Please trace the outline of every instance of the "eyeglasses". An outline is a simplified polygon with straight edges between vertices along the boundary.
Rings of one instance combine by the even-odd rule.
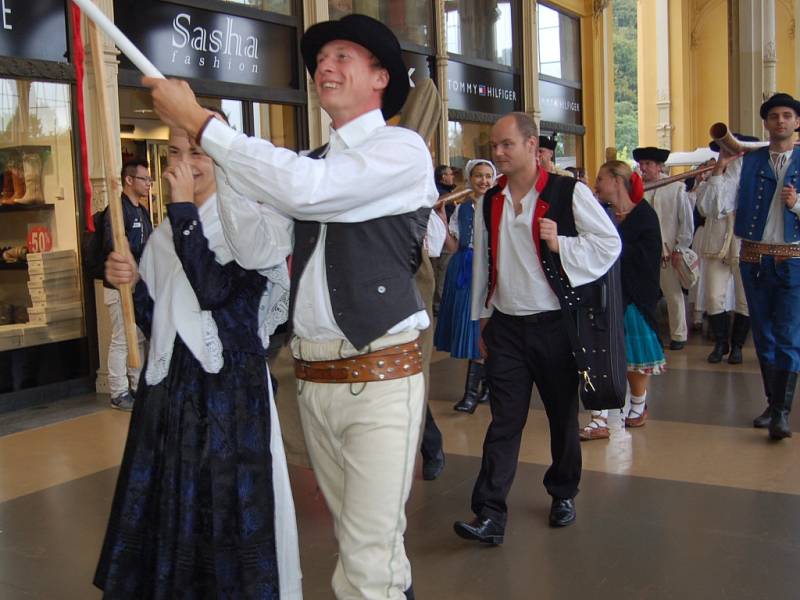
[[[135,176],[131,176],[135,179],[138,179],[144,181],[147,185],[151,185],[153,180],[149,177],[142,176],[138,176],[134,175]]]

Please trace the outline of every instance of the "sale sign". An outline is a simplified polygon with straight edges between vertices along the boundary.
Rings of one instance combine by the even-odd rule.
[[[42,253],[52,250],[53,243],[50,228],[45,225],[38,224],[29,226],[26,244],[29,253]]]

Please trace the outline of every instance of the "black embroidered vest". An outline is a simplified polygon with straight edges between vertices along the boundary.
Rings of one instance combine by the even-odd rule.
[[[350,343],[359,349],[385,334],[391,327],[412,315],[424,309],[424,303],[415,283],[415,275],[420,263],[424,236],[426,232],[430,208],[422,208],[412,212],[355,223],[329,222],[327,226],[324,252],[328,291],[335,321]],[[289,322],[292,323],[300,278],[317,244],[320,230],[320,222],[296,220],[294,230],[294,248],[292,260]],[[325,146],[308,154],[313,158],[319,158],[324,152]]]

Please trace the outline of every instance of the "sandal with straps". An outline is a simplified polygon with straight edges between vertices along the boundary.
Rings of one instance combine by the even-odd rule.
[[[636,428],[644,426],[647,419],[648,413],[646,401],[639,403],[632,403],[628,415],[625,419],[625,428]],[[642,407],[640,412],[637,408]]]
[[[581,441],[588,441],[598,439],[607,439],[610,437],[610,433],[606,417],[597,416],[593,416],[591,421],[584,427],[580,430],[579,435]]]

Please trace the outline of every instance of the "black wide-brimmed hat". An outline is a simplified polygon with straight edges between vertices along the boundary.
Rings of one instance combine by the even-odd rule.
[[[769,110],[775,107],[787,107],[793,109],[796,115],[800,116],[800,102],[787,93],[776,93],[763,103],[760,108],[760,116],[762,120],[766,120]]]
[[[313,78],[317,65],[317,56],[321,48],[329,42],[336,40],[344,40],[353,42],[369,50],[389,73],[389,82],[383,94],[382,105],[383,116],[387,120],[399,112],[405,102],[410,89],[408,72],[401,55],[401,47],[395,34],[383,23],[365,15],[353,14],[334,21],[327,21],[313,25],[305,32],[301,40],[301,52],[308,71]]]
[[[557,140],[555,134],[551,137],[543,136],[539,136],[539,146],[550,150],[555,152],[557,145]]]
[[[732,133],[735,139],[744,142],[757,142],[762,141],[758,138],[753,136],[737,133]],[[712,140],[709,144],[710,149],[715,152],[719,152],[720,150],[719,146],[716,142]]]
[[[670,150],[649,146],[651,147],[640,147],[633,150],[632,154],[633,158],[636,162],[640,162],[644,160],[651,160],[660,163],[666,162],[670,154]]]

